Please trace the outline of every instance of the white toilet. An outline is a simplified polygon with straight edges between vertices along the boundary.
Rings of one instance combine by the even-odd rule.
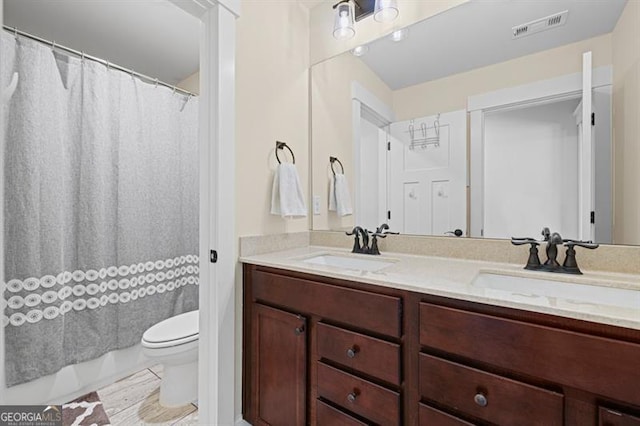
[[[146,356],[155,360],[163,365],[163,375],[161,383],[159,401],[162,406],[169,407],[175,407],[197,401],[198,371],[199,312],[195,310],[166,319],[152,326],[144,333],[141,341],[143,352]]]

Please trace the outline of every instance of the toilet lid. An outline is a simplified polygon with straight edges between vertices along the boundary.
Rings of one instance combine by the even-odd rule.
[[[143,335],[142,341],[153,344],[160,344],[164,343],[169,345],[177,343],[187,343],[198,339],[199,335],[199,320],[198,309],[166,319],[149,328]]]

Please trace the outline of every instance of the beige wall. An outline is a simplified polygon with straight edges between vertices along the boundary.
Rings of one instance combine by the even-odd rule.
[[[630,0],[627,5],[614,30],[612,39],[613,49],[614,83],[613,87],[614,169],[614,243],[619,244],[640,244],[640,1]]]
[[[443,12],[453,7],[467,2],[469,0],[398,0],[400,13],[397,19],[390,23],[380,23],[369,17],[355,23],[356,37],[346,41],[338,41],[333,37],[334,11],[331,6],[336,2],[322,2],[311,10],[310,21],[310,41],[311,63],[315,64],[351,49],[356,46],[368,43],[381,37],[389,34],[397,29],[402,28]]]
[[[269,0],[243,0],[241,17],[237,20],[236,88],[236,235],[241,236],[306,231],[309,227],[309,218],[285,220],[270,214],[271,187],[277,162],[274,154],[275,140],[286,141],[294,151],[304,193],[308,199],[309,176],[308,172],[309,154],[309,52],[308,47],[309,29],[309,10],[298,2]],[[236,386],[235,405],[236,415],[240,414],[241,406],[242,300],[242,274],[238,264],[236,276]]]
[[[309,218],[285,219],[269,214],[273,176],[277,163],[274,153],[275,140],[285,141],[294,151],[305,198],[308,198],[309,177],[308,173],[309,153],[308,81],[309,71],[308,31],[309,9],[297,2],[269,0],[243,0],[242,14],[237,22],[236,83],[236,217],[237,236],[257,235],[304,231],[309,229]],[[178,87],[199,94],[199,72],[178,83]]]
[[[183,80],[177,84],[177,87],[184,89],[195,94],[199,94],[199,72],[196,72]]]
[[[582,71],[582,54],[587,51],[593,51],[593,67],[612,64],[611,34],[604,35],[500,63],[439,79],[395,91],[393,105],[398,121],[467,108],[467,97],[484,93]]]
[[[269,214],[273,174],[277,164],[274,152],[276,140],[285,141],[294,151],[304,193],[308,199],[309,125],[309,84],[309,10],[297,2],[285,1],[247,1],[243,2],[241,16],[238,20],[237,37],[236,88],[236,227],[238,236],[303,231],[309,228],[309,218],[285,219]]]
[[[352,200],[355,189],[352,113],[352,103],[351,82],[356,81],[391,108],[392,101],[392,90],[358,58],[348,52],[314,66],[312,70],[311,89],[313,118],[312,129],[312,156],[313,160],[312,169],[313,194],[320,197],[320,215],[313,215],[313,229],[342,229],[352,227],[354,223],[354,216],[339,217],[333,212],[328,212],[328,191],[331,174],[329,156],[337,156],[344,166],[346,175],[351,187]]]

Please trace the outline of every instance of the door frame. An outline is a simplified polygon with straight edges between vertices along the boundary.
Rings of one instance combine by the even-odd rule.
[[[583,84],[582,72],[553,78],[473,96],[468,97],[467,109],[469,116],[470,135],[469,162],[470,212],[469,236],[474,237],[482,237],[484,221],[484,193],[483,189],[484,179],[484,124],[485,114],[496,111],[557,101],[582,96]],[[592,90],[605,86],[611,86],[613,79],[613,71],[612,66],[608,65],[593,69],[592,78]]]
[[[235,269],[237,258],[235,239],[235,74],[236,19],[240,16],[240,0],[169,0],[177,6],[201,20],[200,51],[200,111],[199,130],[200,188],[199,255],[200,259],[199,314],[199,422],[203,424],[231,425],[236,423],[235,412],[235,344]],[[217,263],[210,262],[210,253],[214,249],[217,253]]]
[[[354,200],[355,224],[361,224],[361,215],[363,203],[360,197],[360,191],[357,190],[361,184],[363,173],[361,165],[361,137],[360,124],[363,105],[377,114],[382,119],[389,124],[395,121],[395,114],[391,107],[390,107],[357,81],[351,81],[351,88],[352,110],[352,140],[354,164],[354,187],[356,190]],[[387,184],[380,188],[380,195],[387,198]],[[387,180],[387,173],[383,176]]]
[[[235,417],[235,368],[235,322],[235,278],[236,252],[234,219],[235,215],[235,80],[236,20],[240,14],[240,0],[167,0],[202,21],[200,36],[200,96],[199,100],[200,198],[200,270],[199,303],[200,307],[199,370],[199,422],[203,424],[231,425],[239,421]],[[0,384],[4,388],[4,329],[0,326]],[[0,282],[4,282],[4,228],[0,225]],[[218,253],[218,262],[212,265],[209,260],[209,251],[214,248]],[[3,173],[0,173],[0,199],[4,200],[4,190]],[[0,23],[3,23],[3,0],[0,0]],[[4,129],[4,116],[0,113],[0,132]],[[0,162],[4,162],[4,148],[0,152]],[[3,209],[0,209],[0,223],[3,223]],[[0,84],[0,100],[5,89]],[[4,134],[0,139],[4,144]]]

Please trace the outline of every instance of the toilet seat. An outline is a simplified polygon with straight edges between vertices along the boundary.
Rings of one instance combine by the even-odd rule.
[[[141,343],[143,347],[151,349],[159,349],[182,345],[199,340],[199,321],[198,309],[166,319],[149,328],[143,335]]]

